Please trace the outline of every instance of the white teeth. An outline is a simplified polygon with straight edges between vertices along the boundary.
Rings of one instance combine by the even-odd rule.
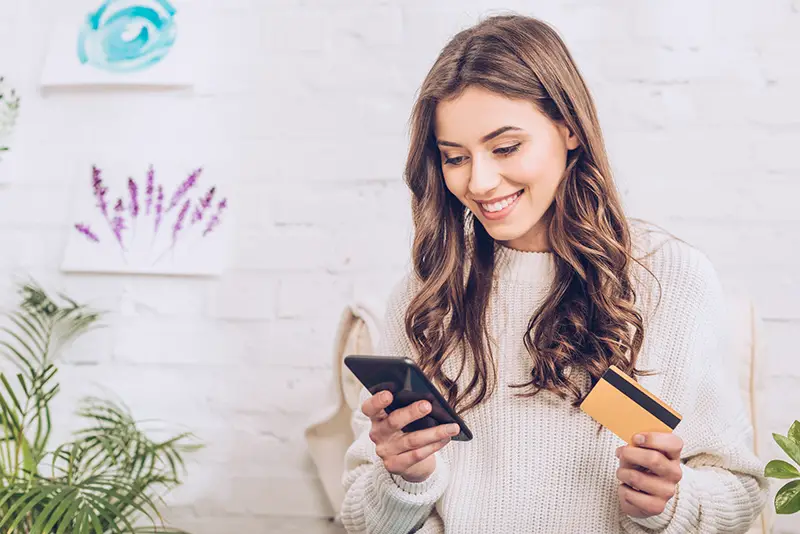
[[[507,207],[516,200],[520,194],[520,192],[510,197],[501,201],[490,204],[480,204],[484,209],[489,212],[497,212]]]

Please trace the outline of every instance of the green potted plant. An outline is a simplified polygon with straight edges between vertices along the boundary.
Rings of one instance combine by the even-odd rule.
[[[83,398],[77,413],[85,425],[66,443],[51,447],[51,404],[59,391],[55,358],[66,344],[97,326],[101,314],[62,295],[56,300],[34,283],[20,285],[20,303],[17,310],[4,314],[6,321],[0,328],[0,353],[5,359],[2,369],[14,368],[12,374],[0,373],[0,531],[4,534],[102,534],[182,532],[165,526],[157,508],[163,493],[179,485],[184,465],[184,455],[199,448],[190,434],[183,433],[160,442],[147,436],[123,405],[94,397]]]
[[[778,514],[792,514],[800,511],[800,471],[792,464],[783,460],[776,459],[769,462],[765,468],[765,476],[778,479],[791,480],[778,490],[774,501],[775,509]],[[777,443],[795,464],[800,465],[800,421],[795,421],[790,427],[786,436],[773,433],[773,437]]]
[[[20,99],[15,90],[7,86],[4,82],[4,78],[0,76],[0,182],[5,182],[9,181],[10,170],[9,166],[12,162],[10,161],[11,149],[8,145],[12,133],[19,113]]]
[[[19,113],[20,99],[15,90],[9,87],[5,82],[4,77],[0,77],[0,158],[2,158],[2,153],[10,150],[10,147],[6,146],[4,139],[10,135],[15,125]]]

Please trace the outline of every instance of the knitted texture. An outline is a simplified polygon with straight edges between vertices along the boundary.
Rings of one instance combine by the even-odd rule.
[[[490,398],[463,416],[475,436],[471,442],[452,442],[436,454],[437,466],[434,474],[422,483],[410,483],[386,471],[369,437],[370,421],[357,409],[351,421],[357,438],[346,454],[345,495],[341,517],[348,532],[378,534],[570,533],[744,533],[763,508],[768,490],[761,461],[752,453],[752,429],[724,356],[725,347],[723,294],[716,272],[706,256],[689,245],[656,232],[634,227],[634,252],[653,252],[642,261],[660,282],[660,287],[640,265],[632,266],[639,310],[645,318],[645,339],[637,368],[656,371],[656,375],[639,378],[641,384],[680,412],[684,418],[675,431],[685,441],[682,456],[683,480],[662,514],[645,519],[631,518],[619,511],[616,448],[625,443],[597,423],[566,400],[545,390],[532,398],[518,398],[508,385],[528,382],[532,363],[522,342],[529,320],[550,290],[554,272],[554,255],[515,251],[498,245],[498,262],[488,315],[499,384]],[[395,288],[389,300],[378,354],[415,357],[404,327],[404,314],[419,284],[408,274]],[[362,402],[370,395],[362,389]]]

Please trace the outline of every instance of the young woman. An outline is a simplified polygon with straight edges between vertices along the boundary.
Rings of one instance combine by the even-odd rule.
[[[613,181],[593,102],[566,46],[549,26],[533,18],[499,15],[458,34],[443,50],[424,82],[412,114],[410,147],[405,176],[411,190],[414,227],[413,270],[395,289],[389,303],[379,355],[409,355],[437,383],[474,433],[473,441],[448,443],[453,433],[446,425],[408,433],[399,430],[431,408],[423,401],[386,415],[391,393],[363,394],[363,404],[352,420],[358,437],[348,452],[342,518],[349,533],[446,533],[468,534],[666,532],[745,532],[763,508],[767,489],[762,464],[749,447],[753,434],[734,382],[723,371],[720,331],[725,314],[719,280],[705,255],[677,239],[625,217]],[[635,378],[684,416],[675,432],[638,435],[627,445],[579,409],[578,404],[612,363]]]

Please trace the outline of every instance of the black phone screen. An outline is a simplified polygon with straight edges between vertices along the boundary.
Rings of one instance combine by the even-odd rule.
[[[441,396],[431,392],[432,385],[417,367],[401,358],[377,357],[347,357],[345,362],[371,394],[386,390],[393,394],[393,400],[385,410],[388,413],[425,399],[431,403],[431,411],[426,415],[405,426],[402,430],[408,432],[429,428],[442,424],[457,423],[463,430],[454,440],[468,440],[472,436],[462,420],[452,415],[448,409],[443,406]]]

